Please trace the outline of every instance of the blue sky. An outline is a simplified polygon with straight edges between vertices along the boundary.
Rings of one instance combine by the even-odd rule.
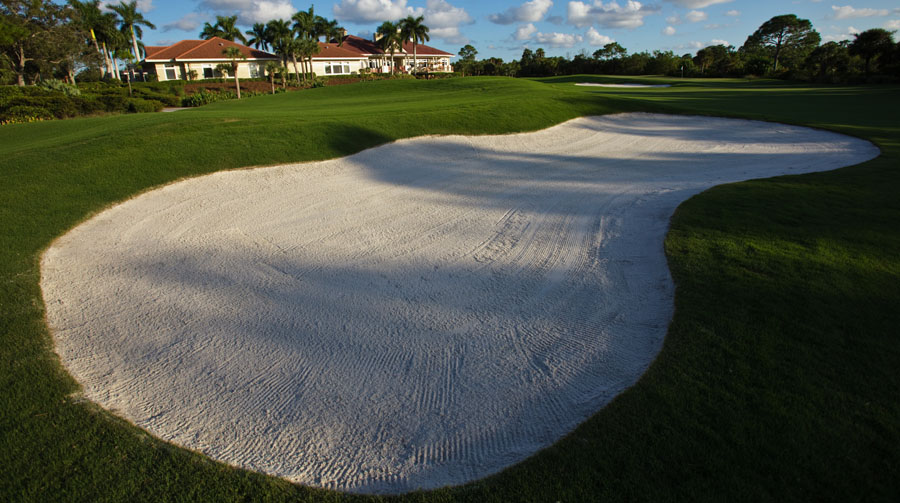
[[[646,50],[671,50],[679,54],[690,53],[708,45],[723,43],[739,47],[752,32],[768,19],[776,15],[793,13],[812,22],[825,41],[851,39],[853,33],[876,27],[900,31],[900,8],[895,0],[757,0],[662,0],[642,2],[631,0],[602,1],[598,0],[561,1],[549,0],[514,1],[446,0],[348,0],[307,2],[302,0],[138,0],[139,10],[158,27],[154,30],[145,29],[143,41],[148,45],[166,45],[182,39],[197,39],[204,22],[214,20],[216,15],[239,15],[239,26],[247,30],[252,23],[290,15],[313,5],[317,14],[338,20],[352,34],[367,36],[384,20],[396,20],[409,14],[425,16],[425,24],[430,27],[431,45],[455,54],[468,42],[478,50],[478,58],[499,57],[505,60],[518,59],[524,49],[543,47],[549,55],[573,56],[583,51],[589,54],[610,41],[617,41],[631,53]]]

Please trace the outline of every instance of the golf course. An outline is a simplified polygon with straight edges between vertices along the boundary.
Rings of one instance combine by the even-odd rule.
[[[900,89],[896,86],[821,86],[768,80],[580,76],[534,79],[488,77],[367,82],[217,103],[176,113],[130,114],[0,126],[0,240],[1,402],[0,493],[14,501],[408,501],[835,500],[894,501],[900,491],[900,343],[900,224]],[[441,274],[398,262],[403,274],[379,286],[379,278],[361,279],[351,266],[357,257],[346,236],[356,235],[360,247],[424,235],[406,216],[453,218],[471,227],[426,232],[435,256],[457,258],[478,243],[478,219],[511,225],[504,203],[548,205],[537,215],[578,216],[590,206],[584,173],[565,163],[592,151],[574,150],[579,130],[622,130],[640,122],[663,121],[656,135],[705,130],[735,146],[743,133],[727,130],[734,124],[752,124],[756,144],[769,145],[795,134],[824,157],[836,132],[861,145],[863,160],[816,167],[799,152],[766,151],[766,160],[793,155],[780,174],[802,164],[801,173],[726,184],[739,176],[693,188],[671,218],[660,261],[674,282],[674,306],[662,311],[672,318],[625,387],[590,405],[577,426],[560,421],[563,437],[532,455],[471,472],[477,480],[454,486],[410,484],[396,496],[388,485],[341,492],[317,487],[352,487],[315,480],[315,474],[280,478],[259,472],[282,473],[251,462],[220,463],[201,453],[209,444],[188,425],[162,439],[122,418],[152,425],[153,411],[127,411],[129,401],[104,400],[76,379],[50,328],[56,315],[46,306],[48,262],[44,251],[64,248],[70,229],[89,226],[81,241],[111,255],[91,268],[112,273],[133,246],[154,246],[151,237],[127,245],[129,226],[118,228],[105,215],[129,206],[132,221],[157,218],[161,229],[191,221],[189,234],[218,233],[223,252],[258,238],[209,225],[221,205],[236,208],[224,218],[235,226],[281,228],[302,218],[289,207],[312,213],[290,238],[306,247],[301,263],[314,270],[320,255],[331,260],[303,280],[332,286],[301,306],[284,305],[285,326],[294,327],[355,295],[390,303],[391,281],[435,281]],[[127,320],[128,306],[159,300],[101,274],[81,285],[77,267],[71,276],[59,275],[52,287],[75,301],[97,281],[109,286],[111,303],[68,326],[93,336],[93,319]],[[392,312],[366,316],[364,323],[385,331],[410,330],[440,316],[461,317],[439,286],[420,290],[434,304],[421,319]],[[752,154],[689,143],[644,145],[645,150],[618,149],[623,157],[651,157],[670,147],[676,162],[694,149],[716,151],[723,168],[739,170]],[[512,158],[523,140],[546,146],[527,155],[553,157],[566,172],[553,173],[553,162],[518,172],[521,163],[498,167],[490,159]],[[572,297],[547,315],[590,317],[591,275],[583,272]],[[203,252],[180,258],[177,248],[142,257],[155,266],[171,261],[178,277],[205,268]],[[311,432],[321,421],[354,424],[344,407],[304,412],[302,399],[289,408]],[[487,418],[513,390],[497,381],[498,400],[465,403],[460,416]],[[456,142],[474,154],[435,163],[428,157]],[[381,185],[359,184],[340,163],[358,164]],[[361,203],[382,197],[397,204],[392,214],[377,215]],[[505,359],[502,347],[476,354],[476,370]],[[503,264],[497,237],[475,257]],[[328,404],[329,373],[321,371],[315,403]],[[461,371],[460,390],[491,386]],[[208,192],[172,193],[203,180],[215,180]],[[327,336],[353,321],[323,317]],[[498,203],[477,213],[459,203],[487,199]],[[138,377],[164,384],[151,360]],[[174,218],[165,215],[167,200],[188,202]],[[583,353],[562,350],[549,359],[561,365]],[[395,224],[373,230],[359,223],[366,217]],[[506,291],[524,289],[527,282],[511,273]],[[561,241],[563,262],[584,262]],[[375,374],[353,378],[382,392]],[[347,345],[330,347],[320,356],[340,358]],[[280,362],[262,359],[251,364],[275,372]],[[91,387],[116,372],[115,366],[90,378]],[[229,180],[261,177],[250,190]],[[689,174],[699,166],[674,162],[671,169]],[[208,386],[194,376],[174,387]],[[484,340],[477,327],[478,316],[463,325]],[[442,351],[423,339],[422,355]],[[112,331],[127,340],[130,321]],[[643,166],[622,161],[616,174]],[[459,264],[440,258],[453,278]],[[357,429],[377,446],[378,433]],[[334,213],[341,202],[359,213]],[[574,230],[568,244],[588,239]],[[258,319],[259,304],[243,310]],[[588,340],[571,346],[593,352]],[[409,253],[388,250],[384,260]],[[137,333],[154,334],[151,321]],[[519,418],[524,432],[534,417]],[[387,160],[368,164],[366,154]],[[542,188],[535,175],[554,182]],[[413,198],[405,207],[397,195]]]

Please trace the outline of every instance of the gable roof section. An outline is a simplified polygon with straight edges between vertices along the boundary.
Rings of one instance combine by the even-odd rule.
[[[276,55],[217,37],[213,37],[207,40],[184,40],[167,47],[150,46],[145,48],[147,55],[144,61],[168,61],[191,60],[228,60],[222,52],[228,47],[237,47],[247,60],[266,59],[278,60]]]

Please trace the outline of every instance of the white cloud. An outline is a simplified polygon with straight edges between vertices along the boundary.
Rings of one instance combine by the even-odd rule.
[[[675,34],[676,33],[676,29],[672,26],[667,26],[662,32],[664,35],[671,36]]]
[[[739,16],[741,13],[740,11],[736,10],[730,10],[725,13],[726,16],[735,17]]]
[[[705,12],[696,10],[692,10],[685,15],[685,19],[690,22],[694,23],[706,20],[708,16]]]
[[[432,37],[442,39],[447,43],[455,43],[464,44],[469,42],[468,38],[462,35],[460,31],[460,26],[466,24],[472,24],[474,21],[465,9],[454,6],[444,0],[428,0],[424,11],[425,23],[430,28],[429,35]]]
[[[681,17],[677,15],[673,15],[665,19],[668,24],[673,25],[677,25],[682,23]]]
[[[295,10],[289,0],[204,0],[198,5],[203,9],[222,15],[238,15],[238,24],[247,25],[258,22],[266,22],[273,19],[289,19]]]
[[[710,42],[711,45],[721,45],[726,46],[726,47],[730,45],[727,40],[717,39],[712,39]]]
[[[889,20],[884,26],[885,29],[890,30],[900,30],[900,20]]]
[[[519,26],[516,31],[514,35],[514,39],[519,41],[528,40],[537,32],[537,28],[533,24],[529,23],[529,24]]]
[[[589,45],[594,46],[602,46],[611,43],[615,40],[608,36],[599,33],[594,27],[590,27],[586,33],[585,37]]]
[[[333,14],[340,21],[361,24],[374,22],[395,21],[410,15],[423,15],[424,9],[417,9],[407,6],[407,0],[342,0],[333,7]]]
[[[733,0],[664,0],[668,2],[684,8],[695,9],[707,7],[711,5],[731,2]]]
[[[850,25],[847,29],[847,33],[836,34],[830,35],[826,35],[822,37],[823,42],[849,40],[851,40],[855,34],[859,34],[860,30]]]
[[[605,4],[602,0],[594,0],[593,4],[589,4],[579,1],[572,1],[568,3],[567,15],[568,23],[580,28],[596,25],[606,28],[637,28],[644,24],[643,18],[649,15],[658,13],[661,9],[657,6],[646,6],[634,0],[628,0],[624,6],[620,6],[615,0]]]
[[[160,31],[165,32],[174,30],[189,31],[195,31],[205,19],[206,17],[196,12],[192,12],[171,23],[162,26]]]
[[[541,21],[553,4],[552,0],[531,0],[517,7],[512,7],[501,13],[488,15],[488,18],[492,23],[505,25],[519,22],[534,22]]]
[[[535,41],[540,44],[547,45],[556,48],[566,48],[573,47],[574,45],[583,41],[583,37],[579,35],[555,32],[551,33],[544,33],[538,32],[535,36]]]
[[[885,16],[889,14],[888,9],[874,9],[868,8],[856,9],[851,6],[836,6],[832,5],[833,19],[846,19],[877,16]]]
[[[138,12],[142,13],[146,13],[151,11],[155,8],[153,5],[153,0],[137,0],[136,8]],[[117,0],[101,0],[99,6],[103,11],[110,11],[109,5],[118,5],[120,2]]]

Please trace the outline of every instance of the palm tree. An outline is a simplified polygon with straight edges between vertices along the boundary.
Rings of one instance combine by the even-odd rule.
[[[275,94],[275,85],[274,81],[275,77],[275,74],[283,71],[283,69],[277,62],[273,61],[269,61],[265,66],[265,70],[269,78],[271,84],[272,94]]]
[[[280,19],[276,19],[268,22],[266,26],[269,36],[269,40],[273,49],[282,59],[282,66],[287,68],[293,35],[291,28],[288,22]]]
[[[252,45],[256,48],[268,51],[269,49],[268,33],[265,24],[261,23],[255,23],[251,30],[244,32],[252,38],[247,41],[248,45]]]
[[[213,26],[208,22],[204,24],[204,27],[200,34],[201,38],[208,39],[213,37],[217,37],[234,42],[236,39],[241,41],[242,43],[247,44],[247,39],[236,26],[237,15],[232,16],[216,16],[216,22]]]
[[[294,33],[301,39],[305,41],[312,40],[316,29],[315,20],[314,8],[312,5],[308,11],[299,11],[290,18],[294,21],[293,28]],[[308,62],[306,57],[310,47],[304,42],[301,52],[302,58],[303,71],[305,76],[308,69],[311,73],[311,61]]]
[[[398,24],[388,21],[386,21],[375,31],[382,36],[378,39],[378,43],[382,51],[389,52],[391,56],[390,60],[391,72],[392,76],[394,73],[394,55],[398,46],[402,41]]]
[[[414,60],[413,71],[417,71],[417,46],[420,40],[423,42],[431,40],[428,34],[429,28],[423,24],[424,20],[424,16],[415,17],[409,16],[399,22],[401,30],[402,39],[404,43],[411,40],[414,48]]]
[[[142,14],[137,11],[137,0],[133,0],[129,3],[122,2],[118,5],[112,5],[108,7],[119,16],[119,21],[120,27],[123,33],[130,32],[133,49],[133,56],[136,62],[141,60],[141,54],[139,50],[138,39],[142,37],[142,32],[141,25],[153,29],[157,28],[154,24],[144,18]]]
[[[231,60],[230,72],[232,73],[235,80],[237,98],[241,100],[241,94],[238,73],[238,59],[246,59],[240,49],[231,45],[223,50],[223,55],[224,55]]]

